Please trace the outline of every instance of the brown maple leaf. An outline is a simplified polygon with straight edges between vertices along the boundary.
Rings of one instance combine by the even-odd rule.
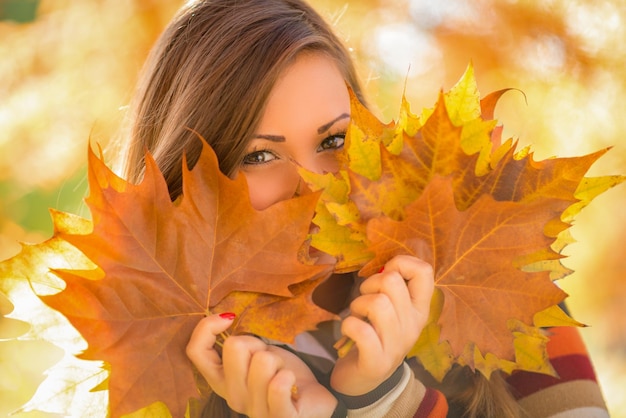
[[[271,338],[289,342],[298,333],[335,316],[313,305],[310,295],[316,284],[330,275],[332,265],[315,265],[307,256],[306,238],[317,199],[316,193],[280,202],[263,211],[256,211],[251,206],[244,176],[231,180],[219,171],[216,158],[211,149],[205,146],[194,170],[183,169],[183,196],[171,203],[165,182],[152,158],[146,155],[146,174],[141,184],[133,185],[116,176],[89,150],[89,176],[90,194],[87,199],[93,218],[93,231],[88,234],[61,233],[60,237],[77,247],[100,268],[94,271],[65,270],[56,272],[67,284],[61,293],[43,298],[45,302],[65,315],[90,344],[81,358],[103,360],[110,364],[110,410],[112,417],[126,414],[157,401],[165,403],[174,416],[183,416],[189,399],[198,395],[191,365],[184,352],[190,335],[197,322],[207,314],[227,308],[240,315],[237,331],[263,333],[264,329],[256,323],[272,316],[284,325],[273,330]]]
[[[545,349],[545,338],[537,327],[549,325],[581,325],[575,321],[545,320],[566,296],[551,280],[564,277],[572,272],[561,264],[561,250],[569,243],[567,231],[575,215],[597,195],[626,180],[623,176],[583,177],[588,169],[606,150],[579,157],[535,161],[529,147],[516,152],[516,140],[502,141],[502,129],[492,117],[498,100],[509,88],[495,92],[480,100],[471,65],[461,79],[449,92],[441,93],[435,107],[415,116],[404,98],[397,123],[382,124],[355,98],[351,101],[352,111],[359,117],[352,121],[346,137],[345,160],[340,171],[331,178],[306,173],[304,177],[314,190],[331,184],[334,192],[322,194],[315,220],[320,229],[313,237],[313,245],[337,257],[340,268],[358,270],[365,277],[377,272],[391,257],[401,254],[415,255],[431,263],[435,268],[437,295],[441,295],[428,325],[412,352],[437,379],[442,379],[453,363],[467,365],[489,376],[496,368],[508,372],[517,369],[553,374]]]
[[[499,202],[485,194],[464,212],[455,208],[451,178],[435,177],[429,184],[420,198],[406,208],[406,217],[401,222],[382,217],[370,220],[367,228],[370,248],[377,256],[361,270],[360,275],[369,276],[393,256],[403,254],[414,255],[432,264],[435,272],[435,285],[444,293],[444,304],[439,320],[441,327],[441,339],[449,342],[455,356],[460,356],[467,344],[473,341],[483,353],[490,352],[501,358],[513,358],[513,336],[507,326],[507,320],[518,319],[532,326],[534,314],[562,301],[567,295],[550,280],[548,272],[528,273],[522,271],[510,261],[550,246],[551,239],[543,233],[543,225],[561,212],[569,204],[558,199],[544,198],[531,203]]]

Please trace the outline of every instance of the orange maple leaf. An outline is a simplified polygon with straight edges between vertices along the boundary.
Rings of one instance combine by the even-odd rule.
[[[209,312],[232,311],[240,315],[236,331],[263,334],[265,329],[255,324],[274,318],[272,338],[288,342],[298,333],[335,316],[313,305],[310,295],[315,286],[331,274],[332,265],[316,265],[309,259],[306,238],[318,196],[311,194],[280,202],[263,211],[256,211],[251,206],[244,176],[231,180],[220,172],[212,150],[205,146],[194,170],[183,169],[183,196],[171,203],[165,182],[150,154],[146,156],[146,174],[141,184],[133,185],[116,176],[89,150],[89,176],[90,194],[87,199],[93,218],[93,231],[88,234],[60,233],[60,237],[77,247],[98,266],[99,270],[86,271],[66,270],[56,272],[67,284],[64,290],[55,295],[43,297],[45,302],[65,315],[90,344],[81,357],[106,361],[111,367],[109,386],[110,414],[117,417],[161,400],[175,416],[183,416],[189,399],[198,395],[192,367],[183,350],[196,323]],[[307,310],[307,315],[294,315],[295,308]]]
[[[548,247],[552,240],[543,233],[543,226],[568,206],[567,202],[550,198],[538,199],[531,203],[499,202],[485,194],[464,212],[455,208],[451,178],[436,177],[431,181],[422,195],[406,208],[406,216],[401,222],[384,217],[372,219],[367,226],[370,248],[377,256],[361,270],[360,275],[369,276],[393,256],[403,254],[414,255],[432,264],[435,272],[435,285],[444,293],[444,304],[439,320],[441,327],[441,339],[448,341],[455,356],[460,356],[468,343],[474,342],[483,353],[490,352],[501,358],[514,358],[513,336],[508,328],[508,319],[518,319],[530,325],[536,312],[543,310],[562,301],[567,295],[550,280],[548,272],[526,273],[517,268],[512,260]]]
[[[571,273],[561,262],[561,251],[568,243],[567,231],[575,215],[597,195],[626,180],[624,176],[584,177],[589,168],[606,150],[579,157],[535,161],[528,147],[516,152],[516,141],[501,141],[502,129],[492,117],[497,101],[508,89],[495,92],[480,100],[471,65],[459,82],[448,92],[441,93],[434,109],[424,109],[420,115],[411,114],[407,100],[403,99],[398,122],[382,124],[352,95],[352,113],[357,115],[347,130],[345,156],[340,172],[331,177],[304,172],[303,176],[314,190],[332,187],[331,192],[323,191],[314,222],[320,227],[312,240],[313,245],[336,257],[341,271],[358,270],[363,278],[375,273],[392,257],[401,254],[415,255],[434,265],[438,299],[427,328],[411,351],[437,379],[441,380],[453,362],[470,366],[488,376],[496,369],[510,371],[520,369],[549,374],[554,373],[545,350],[545,340],[538,326],[581,325],[562,314],[556,305],[567,296],[551,281]]]

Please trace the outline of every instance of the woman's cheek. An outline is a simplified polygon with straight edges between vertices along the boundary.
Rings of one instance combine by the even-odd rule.
[[[278,164],[274,167],[259,167],[244,173],[248,183],[250,199],[252,206],[257,210],[262,210],[280,201],[292,198],[294,195],[298,186],[299,176],[297,172],[291,164],[287,165]]]

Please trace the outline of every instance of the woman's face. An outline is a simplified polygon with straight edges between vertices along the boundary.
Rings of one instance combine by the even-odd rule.
[[[302,192],[305,187],[301,182],[296,167],[301,166],[316,173],[333,172],[338,169],[337,154],[343,146],[350,115],[350,100],[345,81],[338,69],[331,59],[324,54],[301,54],[291,66],[287,68],[272,90],[257,133],[248,145],[241,169],[249,185],[251,202],[254,208],[261,210],[279,201],[291,198],[297,192]]]

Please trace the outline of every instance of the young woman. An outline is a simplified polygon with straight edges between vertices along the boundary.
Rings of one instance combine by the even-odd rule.
[[[133,105],[130,136],[126,156],[126,176],[133,181],[141,180],[145,148],[153,154],[166,178],[172,199],[181,194],[181,162],[184,151],[192,166],[201,152],[194,130],[202,135],[218,156],[221,170],[230,177],[242,173],[248,181],[252,205],[259,210],[307,191],[295,168],[299,165],[318,173],[337,170],[337,153],[341,150],[350,116],[348,86],[364,101],[349,54],[321,17],[302,0],[207,0],[190,2],[169,25],[151,53]],[[432,267],[417,258],[405,256],[391,259],[380,272],[357,283],[351,275],[331,279],[334,287],[328,291],[323,288],[315,295],[323,306],[336,312],[350,312],[336,329],[327,328],[299,336],[293,348],[278,347],[251,336],[230,336],[225,342],[220,355],[214,347],[217,336],[232,324],[233,314],[211,315],[198,324],[186,349],[189,357],[214,391],[206,409],[206,416],[295,417],[363,417],[490,416],[550,416],[556,413],[606,413],[591,367],[568,370],[572,378],[554,383],[539,375],[516,374],[516,386],[512,392],[500,374],[489,381],[460,367],[452,371],[442,385],[435,386],[419,365],[404,360],[426,323],[433,289]],[[562,350],[560,340],[574,341],[577,337],[555,333],[553,352],[576,358],[562,365],[589,364],[581,345]],[[357,345],[347,356],[337,360],[331,345],[341,334],[351,338]],[[581,381],[585,384],[567,386],[565,393],[579,394],[564,400],[556,388]]]

